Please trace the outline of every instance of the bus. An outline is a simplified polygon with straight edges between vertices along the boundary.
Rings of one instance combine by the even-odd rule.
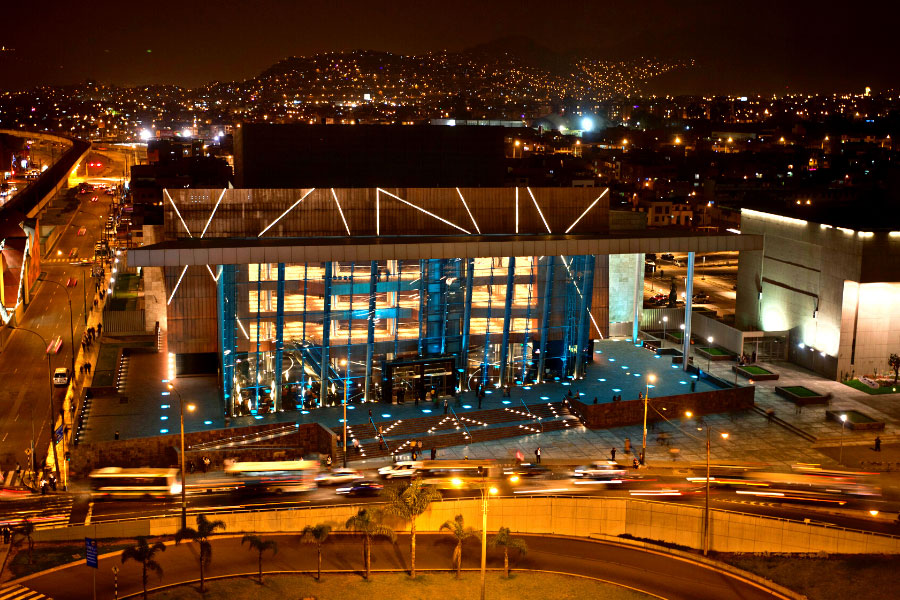
[[[422,461],[418,474],[423,483],[433,486],[438,489],[471,489],[476,488],[482,483],[483,477],[487,481],[498,480],[501,475],[501,469],[496,460],[490,459],[483,460],[430,460]]]
[[[285,492],[306,492],[316,488],[315,478],[319,471],[319,461],[297,460],[288,461],[236,462],[225,464],[225,475],[236,478],[239,482],[238,487],[244,491],[261,493],[272,492],[279,494]]]
[[[131,468],[108,467],[93,470],[89,476],[93,498],[97,499],[112,498],[171,498],[181,492],[181,485],[178,475],[178,470],[173,468]]]

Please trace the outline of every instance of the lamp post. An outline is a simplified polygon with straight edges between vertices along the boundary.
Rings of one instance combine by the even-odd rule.
[[[666,337],[666,333],[668,317],[667,316],[663,316],[662,321],[663,321],[664,329],[664,333],[662,341],[662,347],[664,347]]]
[[[645,461],[646,444],[647,436],[647,418],[648,406],[649,386],[656,380],[655,375],[651,374],[648,377],[646,392],[644,397],[643,416],[643,425],[642,448],[640,459],[640,464],[643,465]]]
[[[481,600],[485,600],[486,557],[487,516],[488,506],[488,500],[491,495],[495,495],[499,492],[496,487],[492,487],[488,488],[486,482],[486,470],[480,465],[478,469],[482,477],[481,494],[482,492],[482,516],[481,555],[480,575],[481,583]]]
[[[710,535],[710,529],[709,524],[710,520],[709,503],[710,477],[710,459],[711,437],[711,429],[707,424],[706,428],[706,471],[705,494],[704,524],[703,529],[704,540],[703,551],[704,556],[708,555]],[[719,433],[723,439],[727,439],[730,435],[726,432]],[[693,414],[689,411],[685,413],[686,417],[691,418]]]
[[[53,371],[51,361],[51,354],[47,351],[47,356],[49,391],[49,403],[50,413],[49,417],[50,439],[50,444],[53,454],[56,476],[57,480],[62,483],[60,476],[60,467],[57,455],[55,439],[55,415],[53,403]],[[39,334],[32,330],[19,327],[16,327],[15,330],[27,332],[38,337],[41,341],[45,350],[48,346],[47,341]],[[32,473],[35,474],[34,441],[33,418],[32,416],[32,450],[31,454],[32,468]]]
[[[75,365],[75,352],[74,339],[73,316],[71,298],[67,289],[63,284],[53,280],[40,278],[40,281],[54,284],[62,288],[67,297],[70,319],[70,334],[71,356],[70,366],[73,380],[74,379]]]
[[[182,396],[171,382],[167,386],[170,391],[175,392],[179,399],[180,409],[180,441],[181,455],[180,460],[181,482],[181,528],[186,529],[186,490],[185,467],[184,432],[184,413],[185,405]],[[187,407],[189,411],[195,410],[195,405],[189,403]]]
[[[712,349],[713,337],[711,336],[707,338],[707,340],[709,345],[708,347],[710,351],[710,352],[706,353],[708,354],[708,367],[707,371],[710,372],[711,366],[711,351]]]
[[[347,468],[348,445],[347,447],[348,437],[347,414],[347,408],[349,388],[349,361],[345,359],[342,359],[341,363],[346,365],[344,388],[345,388],[343,402],[343,467]]]
[[[839,464],[843,465],[842,457],[843,453],[843,440],[844,430],[845,424],[847,420],[847,414],[841,414],[839,418],[840,418],[841,424],[840,450],[839,459]]]

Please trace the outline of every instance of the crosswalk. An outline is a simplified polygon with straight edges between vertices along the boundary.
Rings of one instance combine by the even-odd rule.
[[[40,599],[53,600],[46,596],[21,585],[15,584],[10,584],[1,586],[0,587],[0,600],[42,600]]]
[[[43,529],[64,526],[69,524],[73,506],[73,496],[68,494],[62,495],[51,495],[44,496],[27,496],[20,499],[4,500],[0,503],[0,526],[5,525],[15,526],[26,518],[34,524],[36,529]]]

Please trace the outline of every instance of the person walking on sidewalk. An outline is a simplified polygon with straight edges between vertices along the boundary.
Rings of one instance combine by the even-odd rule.
[[[876,436],[875,440],[874,441],[874,449],[877,453],[881,451],[881,440],[879,436]]]
[[[617,448],[613,447],[611,449],[610,455],[611,453],[611,460],[614,461],[615,461],[616,449]]]
[[[448,399],[446,398],[444,398],[443,405],[443,414],[446,415],[448,414],[448,406],[449,408]]]
[[[535,450],[536,464],[541,464],[541,448],[539,445]]]

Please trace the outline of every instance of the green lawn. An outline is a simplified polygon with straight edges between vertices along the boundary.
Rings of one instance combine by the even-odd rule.
[[[872,395],[887,394],[900,392],[900,384],[893,386],[884,386],[874,389],[856,379],[848,380],[843,381],[844,384],[856,389]]]
[[[746,372],[750,374],[757,375],[763,375],[772,374],[772,372],[768,370],[761,367],[755,366],[744,366],[739,368]]]
[[[817,397],[821,396],[821,394],[802,386],[789,386],[782,389],[793,394],[800,397]]]
[[[880,600],[897,596],[892,590],[900,590],[900,573],[896,558],[867,555],[827,558],[775,557],[750,557],[736,556],[726,560],[734,565],[757,574],[807,596],[811,600],[829,600],[851,598],[855,600]]]
[[[23,542],[20,548],[11,555],[6,569],[13,574],[14,578],[18,578],[85,558],[85,544],[75,545],[63,543],[55,544],[36,544],[30,563],[27,551],[27,542]],[[123,542],[108,544],[103,544],[100,552],[113,552],[121,550],[134,544],[133,543]]]
[[[466,571],[458,581],[450,573],[426,573],[412,580],[405,574],[373,574],[369,582],[356,575],[324,575],[320,584],[311,576],[280,575],[264,577],[264,586],[258,585],[255,579],[226,579],[209,582],[204,600],[278,600],[314,598],[318,600],[343,600],[359,598],[389,598],[393,600],[419,599],[468,600],[480,597],[479,573]],[[581,578],[558,575],[534,573],[513,573],[509,581],[500,573],[488,572],[486,579],[486,596],[493,599],[538,600],[580,600],[586,598],[601,598],[605,600],[644,600],[652,597],[629,589]],[[194,600],[200,597],[196,587],[183,586],[148,595],[154,600]]]
[[[699,349],[713,356],[734,356],[734,353],[724,349],[716,347],[703,347]]]

